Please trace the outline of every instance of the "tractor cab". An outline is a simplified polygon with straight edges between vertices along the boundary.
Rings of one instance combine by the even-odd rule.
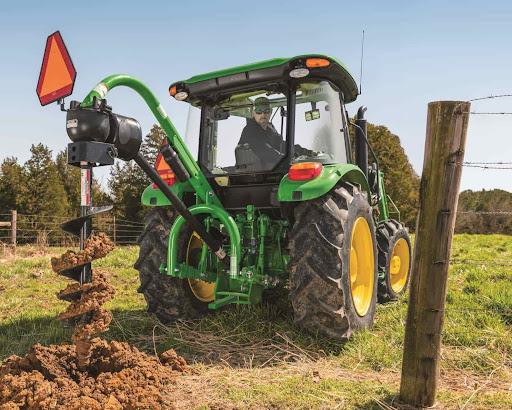
[[[349,141],[348,124],[344,104],[353,101],[357,95],[357,85],[341,63],[330,57],[315,55],[283,59],[275,59],[201,75],[171,85],[169,92],[175,99],[191,103],[185,143],[197,157],[199,165],[226,208],[244,208],[250,203],[259,208],[275,207],[277,187],[283,177],[319,172],[321,166],[352,162]]]

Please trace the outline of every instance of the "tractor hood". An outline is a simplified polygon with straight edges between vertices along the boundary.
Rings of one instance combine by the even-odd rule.
[[[186,80],[173,83],[169,88],[170,94],[178,100],[186,101],[194,105],[201,105],[201,100],[210,99],[216,95],[249,86],[277,81],[293,81],[311,78],[328,80],[338,87],[343,94],[345,103],[349,103],[356,100],[358,93],[358,88],[354,79],[345,66],[335,58],[317,54],[310,54],[287,58],[277,58],[194,76]]]

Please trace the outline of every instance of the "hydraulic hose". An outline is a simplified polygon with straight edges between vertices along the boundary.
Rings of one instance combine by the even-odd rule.
[[[214,253],[221,259],[225,258],[226,254],[222,248],[220,243],[209,234],[202,223],[194,216],[190,212],[186,206],[171,190],[156,171],[140,153],[133,159],[140,167],[158,187],[172,204],[176,210],[186,221],[191,227]]]

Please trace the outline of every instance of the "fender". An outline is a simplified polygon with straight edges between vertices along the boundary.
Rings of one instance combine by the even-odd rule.
[[[368,182],[362,171],[355,164],[334,164],[330,165],[324,165],[323,169],[320,175],[312,180],[304,181],[292,181],[288,179],[288,175],[285,175],[280,182],[278,193],[278,200],[282,202],[298,202],[317,198],[327,193],[341,180],[359,185],[361,190],[370,193]]]
[[[150,184],[143,192],[141,199],[141,203],[146,206],[167,206],[171,205],[170,201],[166,197],[158,188],[154,188]],[[194,192],[193,188],[188,181],[183,183],[176,183],[169,187],[171,190],[178,198],[183,199],[183,192]]]

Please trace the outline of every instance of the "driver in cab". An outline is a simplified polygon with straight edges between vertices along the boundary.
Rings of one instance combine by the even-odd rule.
[[[282,137],[276,130],[270,120],[272,112],[270,101],[265,97],[259,97],[255,99],[252,111],[252,118],[247,119],[247,124],[244,128],[238,143],[238,147],[248,149],[264,163],[275,163],[281,158],[284,144]]]

